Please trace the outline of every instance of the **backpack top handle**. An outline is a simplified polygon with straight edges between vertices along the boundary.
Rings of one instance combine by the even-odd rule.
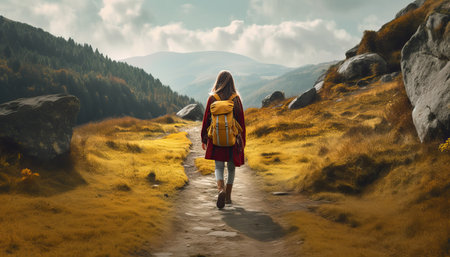
[[[221,101],[222,100],[218,94],[214,94],[213,96],[217,101]],[[237,95],[236,93],[233,93],[228,100],[233,100]]]

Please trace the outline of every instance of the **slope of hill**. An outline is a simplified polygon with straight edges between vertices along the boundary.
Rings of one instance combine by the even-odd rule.
[[[450,194],[448,165],[450,158],[449,150],[439,151],[439,142],[420,144],[411,119],[411,108],[400,76],[393,82],[385,84],[376,82],[364,88],[326,100],[322,100],[302,109],[292,111],[287,108],[289,99],[280,107],[258,109],[250,108],[246,110],[246,118],[248,137],[246,151],[248,163],[266,182],[266,191],[290,191],[307,193],[312,199],[325,201],[316,209],[295,211],[286,215],[292,226],[296,226],[298,231],[289,236],[293,243],[303,241],[302,253],[306,256],[444,256],[448,255],[449,201]]]
[[[129,115],[142,118],[147,118],[159,116],[169,112],[177,111],[194,100],[174,92],[167,86],[162,85],[160,81],[142,70],[120,62],[113,61],[88,45],[82,45],[75,43],[72,39],[66,40],[60,37],[58,38],[40,29],[21,23],[12,21],[0,15],[0,103],[23,97],[29,97],[52,93],[67,93],[75,95],[80,99],[81,105],[78,122],[82,123],[107,117]]]
[[[205,101],[219,71],[222,70],[229,70],[233,75],[239,91],[249,85],[260,85],[293,69],[279,65],[261,63],[247,57],[233,53],[213,51],[206,51],[204,52],[183,53],[161,52],[146,56],[126,58],[124,61],[132,65],[142,68],[160,78],[164,83],[169,85],[173,90],[190,96],[199,101]]]
[[[286,219],[299,230],[289,236],[290,243],[302,242],[301,254],[307,256],[449,256],[450,205],[448,200],[450,196],[450,175],[448,167],[450,161],[449,140],[420,142],[412,120],[412,106],[407,96],[401,75],[396,76],[392,82],[382,82],[375,68],[367,78],[361,78],[368,83],[359,87],[356,80],[345,80],[337,71],[337,67],[331,67],[327,73],[324,87],[319,93],[321,99],[303,109],[291,110],[287,107],[291,99],[286,100],[281,106],[261,109],[251,108],[246,111],[248,138],[246,152],[249,164],[265,180],[267,191],[280,191],[303,192],[313,199],[322,201],[322,205],[306,210],[300,208],[285,215]],[[399,71],[400,50],[432,11],[448,1],[428,0],[423,6],[388,23],[378,32],[365,32],[357,53],[376,52],[388,61],[389,71]],[[448,14],[448,8],[440,11]]]

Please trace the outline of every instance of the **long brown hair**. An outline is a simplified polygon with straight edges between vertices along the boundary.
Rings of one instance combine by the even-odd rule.
[[[211,95],[215,94],[219,94],[222,100],[228,99],[233,93],[239,94],[236,89],[235,86],[233,78],[230,72],[225,70],[221,71],[220,71],[216,79],[216,81],[210,93]]]

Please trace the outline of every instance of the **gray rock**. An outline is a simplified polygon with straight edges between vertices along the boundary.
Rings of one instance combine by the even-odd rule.
[[[311,104],[316,99],[317,93],[315,88],[314,87],[309,90],[305,92],[301,95],[296,98],[292,101],[291,102],[288,107],[290,109],[297,109],[302,108],[306,106]]]
[[[319,92],[323,86],[324,84],[324,80],[323,80],[319,82],[314,85],[314,87],[316,90],[316,92]]]
[[[380,81],[384,83],[391,82],[399,75],[399,72],[394,72],[392,73],[383,75],[380,79]]]
[[[283,100],[285,99],[285,95],[284,92],[278,91],[276,91],[271,94],[265,97],[262,101],[262,107],[267,107],[272,104]]]
[[[73,126],[75,125],[80,106],[79,100],[75,96],[57,94],[59,95],[47,95],[30,98],[23,98],[1,104],[0,107],[0,138],[5,141],[15,144],[23,154],[37,158],[41,160],[49,160],[54,158],[59,155],[66,153],[70,150],[70,143],[72,135]]]
[[[345,53],[345,55],[347,59],[352,57],[356,56],[358,48],[359,48],[359,44],[357,44],[357,45],[350,49]]]
[[[196,120],[200,120],[200,122],[203,118],[203,115],[204,111],[202,106],[198,104],[189,104],[182,109],[176,113],[176,115],[184,119],[196,121]]]
[[[428,18],[425,24],[420,25],[417,31],[405,45],[402,50],[401,65],[406,92],[414,108],[412,114],[412,118],[419,137],[422,142],[438,138],[444,139],[450,136],[450,34],[449,26],[450,15],[438,13],[432,13]],[[450,3],[446,4],[447,13],[450,8]]]
[[[272,195],[280,196],[289,195],[289,192],[284,192],[280,191],[278,192],[272,192]]]
[[[326,76],[328,69],[324,70],[321,74],[316,80],[314,84],[314,88],[315,88],[317,92],[319,92],[323,86],[324,82],[324,80]]]
[[[382,57],[375,53],[367,53],[352,57],[348,59],[339,67],[338,72],[340,74],[344,77],[345,80],[350,80],[363,77],[370,75],[373,65],[378,65],[377,70],[379,75],[385,73],[387,69],[387,65],[385,61]]]
[[[409,4],[404,8],[399,11],[395,16],[395,18],[397,18],[404,15],[405,14],[422,6],[425,2],[425,0],[417,0]]]

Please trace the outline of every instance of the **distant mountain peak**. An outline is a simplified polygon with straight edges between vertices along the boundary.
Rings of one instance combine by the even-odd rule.
[[[298,94],[309,88],[312,88],[315,81],[323,70],[328,68],[329,64],[307,65],[296,69],[280,65],[263,63],[257,61],[249,57],[234,53],[219,51],[202,51],[198,52],[181,53],[171,52],[159,52],[145,56],[128,58],[123,60],[131,65],[142,68],[147,71],[151,71],[155,76],[160,78],[163,83],[168,85],[174,90],[192,97],[201,102],[206,101],[209,92],[212,87],[219,70],[229,70],[233,75],[237,88],[244,99],[244,103],[245,107],[259,106],[263,97],[271,93],[276,90],[284,90],[287,95],[293,95]]]

